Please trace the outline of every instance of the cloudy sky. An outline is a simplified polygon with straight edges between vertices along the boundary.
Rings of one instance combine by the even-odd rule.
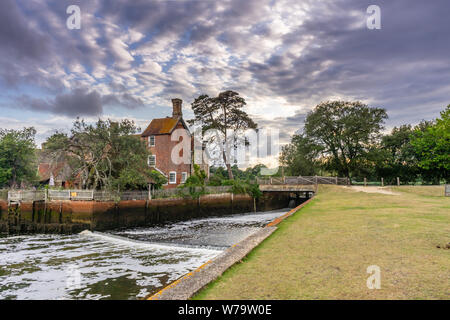
[[[34,125],[38,131],[38,144],[56,129],[67,129],[77,116],[90,120],[98,118],[132,118],[143,128],[153,118],[171,114],[171,97],[183,98],[185,118],[191,118],[190,104],[199,94],[217,95],[221,90],[237,90],[248,102],[247,110],[261,126],[281,128],[283,141],[302,126],[305,113],[321,101],[332,99],[362,100],[372,106],[387,108],[389,118],[387,128],[404,123],[416,123],[423,119],[434,119],[450,101],[450,1],[446,0],[351,0],[194,0],[190,1],[178,0],[2,0],[0,14],[0,128],[18,128]],[[381,8],[381,30],[368,30],[366,9],[373,3]],[[81,10],[81,30],[69,30],[66,25],[68,5],[78,5]]]

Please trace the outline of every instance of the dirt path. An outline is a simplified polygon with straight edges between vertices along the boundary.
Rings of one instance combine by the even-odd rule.
[[[358,192],[375,193],[379,193],[393,195],[399,195],[399,193],[397,193],[387,190],[383,187],[372,187],[356,186],[353,186],[345,188]]]

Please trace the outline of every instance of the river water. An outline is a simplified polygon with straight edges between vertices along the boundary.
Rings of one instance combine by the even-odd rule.
[[[139,299],[156,292],[175,280],[215,257],[228,247],[242,240],[288,210],[284,209],[275,211],[191,220],[151,227],[131,229],[100,233],[87,231],[74,235],[32,235],[8,237],[0,235],[0,299]]]

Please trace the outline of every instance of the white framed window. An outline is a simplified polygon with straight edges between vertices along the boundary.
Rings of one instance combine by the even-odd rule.
[[[176,172],[172,171],[170,172],[169,173],[169,184],[176,184]]]
[[[149,136],[148,138],[148,142],[150,147],[154,147],[155,145],[155,136]]]
[[[148,165],[152,167],[155,167],[156,165],[156,155],[150,155],[148,158]]]
[[[182,172],[181,177],[181,183],[185,183],[187,179],[187,172]]]

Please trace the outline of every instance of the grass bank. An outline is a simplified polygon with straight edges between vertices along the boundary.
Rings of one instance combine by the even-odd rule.
[[[315,199],[301,210],[280,224],[278,230],[248,255],[245,259],[228,270],[219,278],[196,295],[193,299],[450,299],[449,267],[450,263],[450,250],[437,248],[437,245],[443,245],[450,242],[450,198],[443,197],[443,187],[392,187],[398,195],[357,192],[335,186],[321,186]],[[368,290],[366,283],[368,276],[366,270],[371,264],[381,267],[381,290]]]

